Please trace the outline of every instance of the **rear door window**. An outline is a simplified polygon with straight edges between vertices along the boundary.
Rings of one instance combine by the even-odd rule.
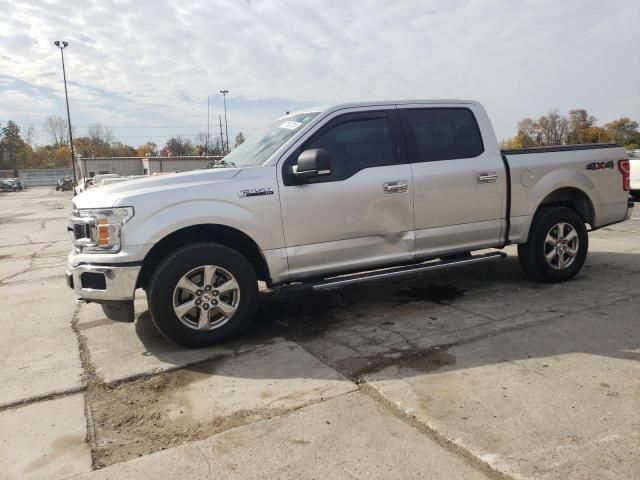
[[[427,108],[423,109],[406,109],[401,112],[402,123],[408,142],[411,163],[468,158],[476,157],[484,152],[484,147],[478,125],[472,111],[466,108]]]

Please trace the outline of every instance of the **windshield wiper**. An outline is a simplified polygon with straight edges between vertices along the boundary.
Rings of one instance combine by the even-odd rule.
[[[231,167],[235,167],[236,166],[234,162],[228,161],[226,161],[223,159],[218,162],[217,163],[213,162],[210,163],[207,168],[225,168],[231,166]]]

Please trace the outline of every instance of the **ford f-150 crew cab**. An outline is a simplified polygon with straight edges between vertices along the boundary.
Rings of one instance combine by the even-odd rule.
[[[588,251],[588,231],[628,219],[633,205],[629,200],[629,161],[624,149],[616,145],[589,145],[501,151],[484,108],[476,101],[419,101],[354,103],[293,113],[281,118],[228,154],[214,169],[129,181],[87,191],[74,198],[69,228],[73,236],[73,249],[68,257],[67,281],[81,299],[102,303],[108,315],[124,314],[133,320],[133,301],[137,288],[146,290],[150,313],[159,331],[174,342],[191,347],[209,345],[245,330],[257,310],[259,279],[272,288],[291,286],[326,289],[364,281],[504,258],[500,251],[471,255],[475,251],[517,244],[521,266],[529,276],[548,283],[570,280],[581,269]]]

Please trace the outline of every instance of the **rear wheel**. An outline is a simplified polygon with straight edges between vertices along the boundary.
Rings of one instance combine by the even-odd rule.
[[[248,261],[236,251],[215,243],[197,243],[180,248],[162,261],[151,277],[149,288],[149,306],[152,318],[159,331],[168,339],[183,346],[195,348],[215,344],[241,332],[248,327],[254,316],[258,300],[258,292],[257,281],[254,270]]]
[[[521,266],[531,278],[546,282],[561,282],[573,278],[581,269],[585,261],[588,249],[588,235],[584,221],[579,214],[569,208],[561,207],[549,207],[541,210],[535,215],[531,228],[528,243],[518,245],[518,254]]]

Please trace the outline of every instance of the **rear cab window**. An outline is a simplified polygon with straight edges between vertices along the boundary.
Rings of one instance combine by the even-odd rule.
[[[479,127],[475,117],[470,109],[464,107],[438,108],[428,108],[404,109],[400,111],[401,120],[407,142],[411,163],[438,161],[478,157],[485,151]]]

